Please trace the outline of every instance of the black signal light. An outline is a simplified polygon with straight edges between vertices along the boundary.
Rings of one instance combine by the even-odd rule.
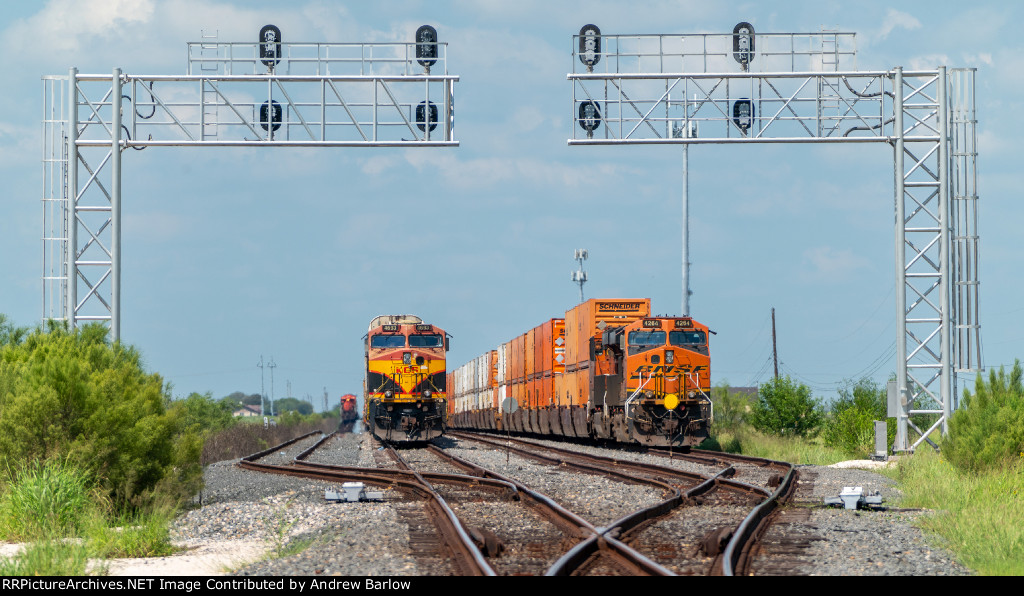
[[[755,114],[754,107],[750,99],[738,99],[733,106],[733,123],[746,135],[749,130],[753,125]]]
[[[740,22],[734,27],[733,36],[733,54],[736,61],[740,63],[744,70],[747,70],[755,55],[755,33],[754,28],[749,22]]]
[[[589,24],[582,27],[579,34],[579,44],[578,55],[580,60],[589,70],[600,61],[601,55],[601,34],[600,29],[595,25]]]
[[[422,101],[416,108],[415,114],[417,126],[421,131],[425,131],[428,123],[432,132],[436,128],[438,121],[438,110],[436,105],[432,102]]]
[[[435,28],[429,25],[423,25],[417,29],[415,34],[416,50],[416,57],[419,64],[424,67],[429,69],[436,61],[438,57],[437,32]]]
[[[260,110],[260,125],[265,130],[271,130],[276,131],[281,127],[282,117],[282,110],[281,106],[277,101],[269,100],[262,104]]]
[[[281,32],[279,28],[273,25],[268,24],[261,29],[259,35],[259,51],[261,61],[269,68],[273,68],[280,60],[282,55],[281,42]]]
[[[600,104],[596,101],[589,100],[581,103],[579,109],[579,117],[578,121],[581,127],[588,132],[588,136],[592,136],[594,131],[600,126],[602,119],[600,109]]]

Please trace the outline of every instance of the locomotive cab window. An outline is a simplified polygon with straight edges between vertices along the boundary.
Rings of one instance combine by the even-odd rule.
[[[406,347],[406,338],[402,335],[376,335],[371,337],[370,346],[372,348],[399,348]]]
[[[420,347],[435,348],[443,346],[443,340],[441,335],[437,334],[415,334],[409,336],[409,347]]]
[[[671,345],[684,347],[691,346],[706,345],[706,334],[702,331],[671,331],[669,335],[669,340]]]
[[[630,346],[644,347],[645,346],[660,346],[665,344],[666,338],[666,331],[634,331],[629,333],[628,342]]]

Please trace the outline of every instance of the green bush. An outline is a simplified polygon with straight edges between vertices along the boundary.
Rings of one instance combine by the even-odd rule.
[[[712,388],[711,397],[714,408],[714,419],[713,424],[715,429],[732,430],[743,424],[746,418],[746,411],[749,401],[742,395],[732,393],[728,382],[724,382]]]
[[[895,437],[895,419],[887,419],[887,394],[885,388],[879,388],[872,380],[864,378],[854,383],[847,382],[846,386],[839,390],[839,397],[832,405],[830,418],[822,433],[824,445],[840,449],[854,457],[866,457],[874,453],[874,420],[887,420],[887,444],[891,445]]]
[[[53,323],[46,330],[37,329],[23,338],[0,345],[0,460],[13,467],[22,462],[62,459],[95,476],[97,486],[116,507],[144,506],[155,501],[176,501],[195,492],[201,479],[198,457],[202,440],[193,429],[182,428],[186,413],[167,409],[171,399],[160,375],[145,373],[137,349],[107,340],[108,328],[94,323],[71,332]]]
[[[770,381],[760,386],[758,398],[752,408],[748,420],[754,428],[764,433],[782,436],[815,436],[824,418],[823,409],[819,400],[812,396],[809,388],[805,385],[796,383],[787,375]]]
[[[1008,376],[1002,366],[998,373],[992,369],[987,383],[981,374],[976,379],[974,396],[965,389],[961,407],[951,415],[948,436],[941,447],[944,458],[961,470],[970,472],[995,468],[1024,457],[1024,382],[1024,371],[1018,359]]]

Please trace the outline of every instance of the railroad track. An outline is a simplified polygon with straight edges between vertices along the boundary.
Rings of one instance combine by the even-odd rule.
[[[424,565],[449,566],[453,575],[628,575],[743,574],[750,568],[751,546],[793,479],[793,469],[781,463],[713,453],[673,453],[664,466],[571,452],[524,440],[510,440],[452,432],[453,439],[419,449],[387,449],[375,452],[378,467],[370,468],[313,463],[306,460],[329,436],[301,451],[286,463],[268,463],[276,454],[305,439],[312,443],[311,434],[242,459],[241,468],[337,482],[360,481],[372,486],[392,488],[403,495],[399,510],[410,530],[410,550]],[[486,468],[454,453],[472,442],[485,451],[506,450],[506,455],[544,463],[554,476],[570,469],[577,477],[584,473],[618,483],[638,485],[651,496],[629,513],[609,519],[574,513],[551,497],[506,473]],[[781,477],[775,490],[735,479],[738,470],[764,468]],[[701,472],[679,469],[680,463],[707,468]]]

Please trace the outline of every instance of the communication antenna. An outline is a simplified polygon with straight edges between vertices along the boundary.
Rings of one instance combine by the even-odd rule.
[[[583,285],[587,280],[587,273],[583,269],[583,261],[587,260],[588,256],[588,249],[577,249],[574,253],[574,259],[579,262],[579,270],[571,272],[571,281],[579,284],[580,290],[580,303],[584,301]]]

